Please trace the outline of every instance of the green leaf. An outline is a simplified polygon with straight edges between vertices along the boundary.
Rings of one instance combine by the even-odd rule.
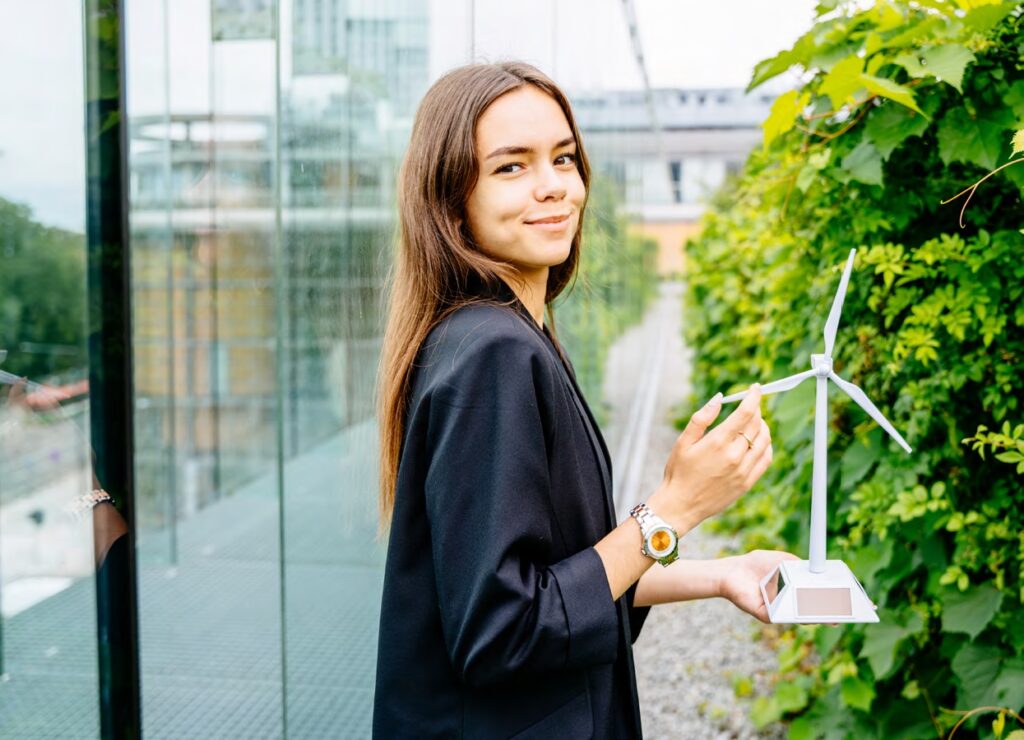
[[[1024,80],[1019,80],[1011,85],[1003,98],[1003,102],[1012,112],[1018,119],[1024,119]]]
[[[882,166],[882,159],[880,153],[870,142],[865,140],[860,142],[856,148],[842,159],[842,169],[849,173],[849,178],[868,184],[881,185],[883,181]]]
[[[846,557],[848,565],[857,575],[862,585],[871,583],[879,571],[891,564],[894,549],[892,540],[888,539],[882,542],[876,542],[873,546],[856,549],[849,553]]]
[[[1003,666],[993,686],[994,698],[999,706],[1015,707],[1015,711],[1024,707],[1024,659],[1016,658],[1004,661]]]
[[[1017,131],[1012,138],[1011,144],[1012,146],[1011,158],[1019,153],[1024,152],[1024,129]]]
[[[875,691],[872,685],[858,678],[852,677],[845,677],[841,683],[841,695],[845,703],[850,707],[864,711],[869,711],[872,702],[875,696]]]
[[[939,154],[945,164],[957,161],[976,164],[988,170],[994,169],[1001,158],[1004,144],[1004,128],[999,122],[983,117],[972,117],[964,107],[956,107],[949,111],[939,123],[938,130]]]
[[[842,485],[850,491],[867,474],[878,460],[881,449],[880,445],[876,445],[872,439],[872,445],[866,445],[856,439],[843,454],[840,465]]]
[[[805,164],[798,173],[795,183],[796,188],[802,192],[806,191],[819,175],[819,171],[813,167]]]
[[[794,720],[788,727],[788,740],[814,740],[819,736],[814,722],[808,716],[801,716]]]
[[[970,589],[965,592],[951,590],[943,593],[942,616],[943,630],[949,632],[962,632],[967,634],[973,639],[987,626],[1001,605],[1003,594],[992,586],[986,584]]]
[[[767,725],[780,719],[782,715],[782,713],[773,697],[765,697],[761,696],[756,698],[751,706],[750,715],[751,721],[757,729],[762,729]]]
[[[796,41],[791,49],[781,51],[775,56],[760,62],[756,65],[750,82],[747,88],[748,92],[756,87],[786,71],[791,67],[805,62],[808,54],[814,46],[814,40],[811,33],[806,33]]]
[[[959,702],[965,706],[975,707],[984,705],[1010,707],[1017,711],[1024,703],[1024,660],[1016,657],[1005,661],[999,648],[968,643],[961,648],[952,661],[953,672],[960,683]]]
[[[855,92],[865,88],[861,78],[864,66],[864,60],[856,56],[849,56],[838,62],[825,77],[820,86],[819,91],[829,97],[834,108],[838,109],[853,98]]]
[[[776,692],[774,698],[778,707],[782,713],[795,712],[804,708],[807,704],[809,699],[809,695],[806,689],[802,685],[792,682],[780,682],[776,687]]]
[[[908,138],[922,134],[930,124],[924,116],[915,113],[902,106],[890,104],[884,104],[870,113],[865,124],[865,130],[868,137],[878,150],[883,159],[887,159],[892,152]]]
[[[763,124],[764,134],[764,148],[768,147],[774,139],[792,129],[801,110],[806,106],[809,99],[808,93],[800,93],[794,89],[780,96],[774,102],[769,117]]]
[[[953,86],[958,92],[962,92],[962,83],[963,75],[967,65],[975,61],[975,55],[963,46],[956,44],[946,44],[941,46],[929,47],[922,51],[922,55],[926,62],[928,73],[940,80]]]
[[[972,9],[963,17],[963,22],[966,26],[979,33],[985,33],[1003,20],[1015,8],[1016,2],[1003,2],[1005,3],[988,5]]]
[[[960,697],[965,706],[974,707],[982,705],[984,697],[990,689],[1001,667],[1000,654],[998,649],[985,646],[977,646],[972,643],[966,643],[952,660],[952,669],[961,686]]]
[[[893,668],[896,651],[902,641],[922,628],[923,624],[920,616],[914,611],[904,626],[896,622],[883,621],[866,629],[864,641],[859,655],[868,661],[877,680],[885,678]]]
[[[964,71],[967,65],[975,60],[973,53],[959,44],[945,44],[937,46],[929,46],[897,56],[894,61],[905,69],[914,78],[931,76],[954,87],[958,92],[962,92],[961,88]]]
[[[861,79],[864,86],[871,92],[882,97],[892,100],[919,113],[924,116],[925,114],[918,106],[911,90],[889,79],[862,74]]]

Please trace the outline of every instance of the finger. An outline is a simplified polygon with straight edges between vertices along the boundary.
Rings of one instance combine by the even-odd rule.
[[[754,414],[744,427],[743,431],[752,441],[756,441],[761,434],[767,431],[767,424],[763,421],[759,405],[755,410]]]
[[[741,444],[740,455],[742,460],[745,456],[741,447],[745,446],[749,450],[753,451],[757,444],[758,440],[763,435],[767,436],[769,443],[771,438],[766,422],[758,416],[752,419],[747,428],[736,433],[735,437]]]
[[[758,434],[749,447],[749,451],[741,460],[739,471],[744,474],[749,472],[760,459],[766,448],[771,446],[771,435],[765,423],[761,421],[758,426]],[[746,442],[743,436],[738,435],[738,437],[744,445]]]
[[[685,447],[689,447],[702,438],[708,426],[717,418],[722,406],[722,394],[718,393],[693,415],[678,439]]]
[[[744,474],[743,483],[744,481],[745,490],[749,490],[763,475],[773,460],[773,450],[769,445],[761,454]]]
[[[744,480],[745,487],[749,490],[760,478],[771,464],[773,457],[773,451],[770,443],[764,450],[748,472]]]
[[[745,430],[755,416],[760,417],[761,390],[759,384],[754,384],[740,405],[722,424],[723,431],[733,434],[739,431]]]

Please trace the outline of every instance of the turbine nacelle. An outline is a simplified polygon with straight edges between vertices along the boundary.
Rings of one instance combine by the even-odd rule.
[[[833,362],[830,356],[822,354],[811,354],[811,365],[815,377],[828,378],[832,372],[833,366]]]

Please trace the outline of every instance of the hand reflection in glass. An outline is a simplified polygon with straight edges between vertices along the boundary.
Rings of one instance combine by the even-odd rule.
[[[97,492],[105,492],[95,473],[95,453],[75,423],[71,424],[89,448],[93,463],[92,478],[92,490],[74,498],[67,508],[77,516],[83,516],[87,510],[92,512],[95,563],[97,570],[103,565],[114,543],[128,532],[127,524],[110,497],[96,496]],[[79,384],[62,388],[49,387],[0,370],[0,385],[9,385],[10,389],[7,398],[7,406],[12,409],[18,409],[28,414],[54,412],[63,418],[68,419],[60,403],[88,392],[88,381],[83,381]],[[5,357],[7,352],[0,349],[0,363]]]

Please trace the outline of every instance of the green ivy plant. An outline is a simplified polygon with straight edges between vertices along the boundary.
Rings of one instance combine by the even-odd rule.
[[[824,320],[848,252],[859,249],[833,357],[839,373],[862,387],[915,448],[907,456],[854,404],[836,393],[830,399],[829,476],[829,555],[848,562],[879,608],[879,625],[799,626],[778,634],[779,664],[773,694],[751,704],[755,724],[787,720],[791,738],[915,738],[990,732],[986,722],[1015,718],[1024,706],[1024,362],[1024,167],[1015,166],[1024,147],[1024,21],[1019,3],[982,0],[884,0],[873,4],[827,0],[818,6],[816,23],[790,48],[756,66],[751,88],[792,69],[801,74],[802,85],[777,99],[764,126],[764,143],[710,205],[702,235],[688,246],[687,340],[696,350],[693,408],[711,395],[799,372],[820,347]],[[766,401],[777,455],[763,481],[717,521],[719,527],[741,532],[750,547],[783,547],[806,556],[812,448],[813,387],[801,387]],[[971,193],[970,209],[947,202]]]

